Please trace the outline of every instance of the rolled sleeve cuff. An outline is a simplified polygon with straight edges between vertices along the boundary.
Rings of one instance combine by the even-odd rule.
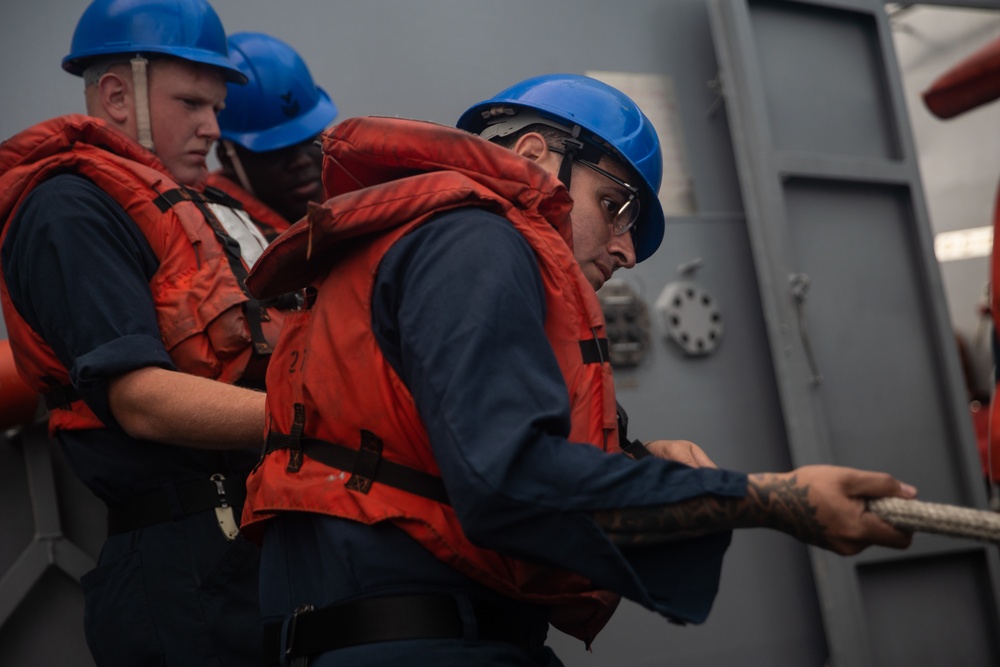
[[[128,335],[104,344],[85,354],[77,357],[70,370],[71,382],[89,408],[107,425],[117,425],[108,405],[108,384],[111,379],[132,371],[147,367],[157,367],[169,370],[177,370],[159,339],[143,335]]]

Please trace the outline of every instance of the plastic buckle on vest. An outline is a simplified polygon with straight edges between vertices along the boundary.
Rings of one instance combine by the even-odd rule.
[[[352,468],[352,475],[346,484],[346,488],[365,494],[369,492],[376,475],[382,455],[383,442],[375,434],[362,428],[361,433],[361,445]]]

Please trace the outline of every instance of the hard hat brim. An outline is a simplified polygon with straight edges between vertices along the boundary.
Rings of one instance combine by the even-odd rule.
[[[319,99],[313,109],[279,126],[256,132],[232,132],[222,131],[222,138],[231,141],[253,152],[263,152],[280,149],[298,144],[319,134],[330,125],[338,113],[338,109],[328,94],[318,86]]]
[[[248,80],[245,74],[235,67],[228,59],[211,52],[202,49],[181,47],[165,47],[145,46],[134,51],[130,50],[124,45],[116,45],[112,47],[108,47],[92,49],[75,53],[63,59],[62,68],[69,73],[80,77],[93,59],[115,55],[129,56],[141,53],[163,55],[219,69],[227,82],[245,86]]]

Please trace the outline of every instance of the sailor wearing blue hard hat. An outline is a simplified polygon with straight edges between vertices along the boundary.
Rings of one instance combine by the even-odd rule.
[[[62,68],[85,79],[88,112],[110,122],[146,148],[155,152],[177,179],[188,185],[197,185],[208,175],[204,159],[219,133],[215,115],[222,107],[226,92],[225,82],[246,83],[246,77],[229,58],[225,33],[217,14],[205,0],[95,0],[85,10],[75,29],[70,52],[62,61]],[[189,76],[198,78],[197,100],[188,95],[189,100],[198,104],[182,121],[175,111],[180,111],[176,78]],[[116,75],[103,85],[120,84],[120,89],[103,94],[120,94],[122,103],[105,110],[99,99],[99,84],[108,73]],[[157,77],[165,84],[154,89],[150,81]],[[150,97],[158,94],[164,99],[155,103]]]
[[[20,376],[46,399],[48,428],[79,480],[107,507],[107,526],[99,526],[103,545],[95,568],[83,575],[83,627],[96,666],[153,664],[165,666],[261,664],[262,628],[258,595],[260,550],[240,536],[238,522],[246,491],[245,480],[259,455],[264,427],[263,377],[288,306],[254,300],[244,289],[246,271],[267,244],[266,234],[240,205],[206,185],[210,149],[221,136],[217,116],[225,103],[228,84],[248,80],[231,58],[221,19],[205,0],[92,0],[80,18],[62,68],[83,79],[87,114],[69,114],[37,123],[0,144],[0,289],[4,320]]]
[[[263,299],[300,287],[310,289],[313,303],[293,326],[285,328],[268,376],[268,445],[249,479],[243,531],[262,538],[261,605],[272,659],[303,659],[311,665],[559,665],[559,659],[545,643],[551,626],[591,644],[624,595],[678,622],[703,622],[718,590],[722,561],[735,527],[771,526],[848,554],[872,543],[906,547],[908,534],[858,519],[863,504],[847,494],[912,496],[915,492],[886,475],[826,467],[752,476],[717,468],[699,446],[684,440],[631,441],[616,410],[607,328],[596,291],[613,273],[651,256],[663,237],[664,217],[656,196],[662,169],[658,136],[635,103],[611,87],[582,75],[556,74],[529,79],[469,109],[454,128],[398,118],[351,118],[324,133],[324,180],[330,198],[270,245],[247,277],[247,291]],[[813,517],[830,517],[830,530]]]
[[[562,158],[558,173],[565,185],[571,187],[572,164],[579,164],[592,169],[604,158],[627,167],[630,172],[629,196],[616,213],[616,234],[630,233],[637,263],[647,259],[659,247],[664,231],[664,215],[658,196],[662,175],[662,156],[658,136],[650,121],[636,104],[624,93],[591,77],[573,74],[548,74],[524,80],[471,107],[459,119],[457,126],[493,141],[500,141],[533,125],[552,127],[567,135],[558,141]]]
[[[315,138],[337,117],[337,107],[327,93],[316,84],[304,59],[286,42],[264,33],[242,32],[229,37],[230,56],[248,79],[247,85],[230,84],[225,108],[219,115],[221,139],[216,152],[222,168],[210,178],[210,184],[224,189],[243,202],[250,196],[272,209],[291,224],[305,214],[308,202],[322,201],[321,167],[322,155]],[[236,183],[243,193],[233,190]]]

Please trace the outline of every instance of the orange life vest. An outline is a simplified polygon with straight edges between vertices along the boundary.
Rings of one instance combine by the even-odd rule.
[[[248,287],[261,296],[315,279],[316,297],[311,309],[290,316],[268,372],[268,420],[273,439],[289,445],[270,449],[251,475],[243,517],[245,532],[256,538],[263,521],[289,510],[326,514],[365,523],[391,521],[445,563],[487,587],[514,599],[552,605],[551,622],[589,643],[614,611],[619,596],[596,589],[585,577],[553,568],[530,564],[471,544],[449,504],[369,479],[327,466],[298,448],[299,442],[317,439],[369,455],[432,476],[440,475],[426,432],[409,391],[382,354],[371,327],[371,294],[380,259],[400,237],[444,210],[478,206],[505,216],[530,244],[537,256],[546,295],[546,332],[566,381],[571,409],[571,440],[618,452],[615,400],[610,365],[599,349],[606,343],[604,318],[596,294],[580,270],[569,244],[571,203],[564,187],[543,169],[505,149],[457,130],[418,121],[366,118],[345,121],[325,135],[324,179],[327,191],[337,195],[268,247],[248,279]]]
[[[243,208],[258,225],[267,229],[261,229],[271,239],[289,228],[290,223],[266,204],[224,175],[217,171],[209,174],[206,184],[209,187],[215,188],[236,200],[240,202]]]
[[[0,242],[6,237],[6,225],[26,197],[38,184],[59,173],[72,172],[91,180],[123,207],[145,236],[160,264],[150,283],[164,346],[179,371],[231,383],[255,381],[248,369],[260,375],[265,362],[283,322],[284,314],[251,298],[240,283],[248,268],[238,256],[227,253],[219,237],[225,233],[213,208],[218,204],[207,202],[201,194],[175,183],[160,160],[97,118],[73,114],[38,124],[0,144],[0,219],[4,227]],[[69,374],[47,343],[24,321],[11,303],[6,284],[0,279],[0,294],[5,320],[19,373],[32,388],[42,393],[65,392],[65,400],[50,404],[49,430],[99,428],[104,425],[69,388]]]

